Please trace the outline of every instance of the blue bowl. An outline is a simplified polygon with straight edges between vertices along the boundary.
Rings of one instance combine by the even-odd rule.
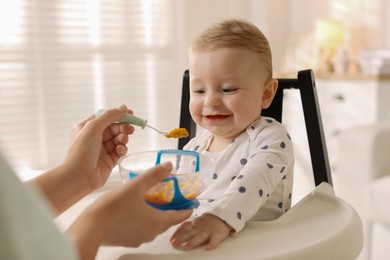
[[[173,165],[173,169],[170,176],[150,189],[145,195],[145,200],[151,205],[156,208],[164,210],[173,209],[184,209],[195,208],[199,206],[199,201],[195,198],[203,191],[214,172],[214,161],[210,158],[194,151],[178,150],[159,150],[157,151],[150,151],[134,153],[129,154],[121,158],[118,163],[122,179],[126,182],[142,174],[152,167],[166,161],[170,161]]]

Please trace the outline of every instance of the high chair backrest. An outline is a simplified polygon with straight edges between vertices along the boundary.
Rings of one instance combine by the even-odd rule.
[[[314,77],[312,70],[303,70],[298,72],[297,78],[282,78],[278,79],[278,88],[274,99],[269,108],[262,111],[262,116],[267,116],[272,117],[282,123],[283,99],[283,93],[285,89],[298,89],[300,93],[304,116],[310,152],[311,157],[311,161],[315,184],[317,187],[321,182],[326,182],[332,185],[332,180],[329,162],[319,106],[316,89]],[[196,124],[192,119],[189,110],[190,93],[189,84],[189,71],[185,70],[183,78],[180,123],[180,128],[186,128],[190,134],[188,138],[184,139],[179,139],[179,149],[183,149],[184,145],[195,136],[196,130]]]

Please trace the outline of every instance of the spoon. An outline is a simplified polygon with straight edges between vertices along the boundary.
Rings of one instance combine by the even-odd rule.
[[[152,129],[168,138],[185,138],[189,136],[188,131],[184,128],[175,128],[173,129],[169,132],[164,132],[157,129],[147,124],[147,119],[143,119],[128,113],[119,121],[122,123],[126,123],[139,126],[143,129],[146,127]],[[104,109],[99,109],[94,115],[98,116],[105,111]]]

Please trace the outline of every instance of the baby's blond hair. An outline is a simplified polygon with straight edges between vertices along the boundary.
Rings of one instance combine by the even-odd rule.
[[[262,64],[266,73],[267,79],[272,78],[272,57],[269,43],[267,39],[264,35],[256,26],[249,22],[238,19],[229,19],[215,24],[203,31],[195,40],[190,47],[189,51],[190,53],[205,50],[212,50],[220,48],[239,48],[246,49],[254,53]]]

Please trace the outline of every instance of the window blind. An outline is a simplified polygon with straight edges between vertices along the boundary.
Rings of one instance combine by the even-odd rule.
[[[390,48],[390,19],[388,14],[390,13],[390,1],[388,0],[383,0],[384,8],[383,7],[384,12],[383,12],[384,28],[384,35],[383,46],[384,48],[389,50]]]
[[[178,125],[180,96],[180,76],[176,67],[177,61],[175,38],[178,30],[175,26],[176,1],[130,0],[34,0],[0,1],[0,146],[3,153],[18,173],[50,168],[61,161],[65,156],[71,127],[100,108],[117,106],[123,103],[133,109],[136,115],[146,118],[151,125],[167,130]],[[153,132],[136,128],[136,132],[130,140],[129,151],[136,151],[176,147],[176,140],[165,140]]]

